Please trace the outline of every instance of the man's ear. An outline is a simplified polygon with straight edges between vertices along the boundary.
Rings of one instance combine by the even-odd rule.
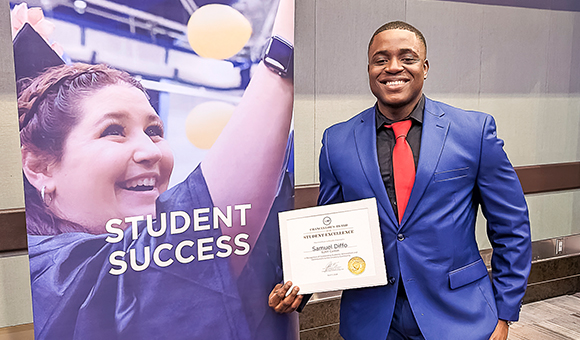
[[[426,59],[425,59],[423,67],[424,79],[427,79],[428,75],[429,67],[429,61]]]
[[[49,193],[53,192],[55,189],[55,185],[52,176],[53,161],[48,160],[46,157],[40,156],[26,148],[22,148],[22,166],[24,174],[28,180],[39,192],[45,187],[45,191]]]

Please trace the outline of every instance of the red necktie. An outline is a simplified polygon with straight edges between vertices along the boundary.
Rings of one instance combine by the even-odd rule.
[[[388,128],[392,128],[396,139],[396,143],[393,149],[392,159],[395,190],[398,211],[399,223],[401,222],[412,190],[415,178],[415,165],[412,151],[406,139],[409,130],[412,124],[411,120],[406,120],[388,125],[384,125]]]

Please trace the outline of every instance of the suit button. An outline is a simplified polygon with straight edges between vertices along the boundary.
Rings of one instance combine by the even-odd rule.
[[[396,279],[394,277],[390,277],[388,280],[389,284],[393,285],[394,283],[395,285]]]
[[[403,241],[405,238],[403,234],[401,233],[397,235],[397,240],[399,241]]]

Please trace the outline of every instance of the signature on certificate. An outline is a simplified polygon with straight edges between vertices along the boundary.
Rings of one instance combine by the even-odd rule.
[[[336,262],[331,261],[323,268],[322,272],[331,272],[340,271],[344,269]]]

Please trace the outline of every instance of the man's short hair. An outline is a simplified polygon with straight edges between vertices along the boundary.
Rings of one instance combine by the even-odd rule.
[[[401,21],[393,21],[385,24],[378,28],[374,33],[371,38],[368,47],[369,51],[371,46],[375,37],[380,33],[387,30],[399,29],[400,30],[406,30],[414,33],[424,46],[425,50],[425,54],[427,51],[427,47],[426,40],[422,33],[418,29],[411,25],[405,22]]]

